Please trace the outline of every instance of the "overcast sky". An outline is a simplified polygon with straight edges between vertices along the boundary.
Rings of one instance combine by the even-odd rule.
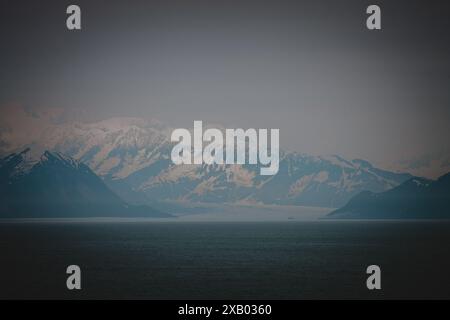
[[[280,148],[315,154],[337,154],[351,158],[364,158],[377,163],[390,162],[444,152],[450,154],[450,7],[447,1],[376,1],[382,10],[382,31],[368,31],[365,26],[367,1],[220,1],[216,0],[202,1],[41,1],[1,0],[0,5],[0,107],[13,103],[34,107],[58,107],[87,110],[92,120],[116,116],[153,117],[176,127],[193,127],[193,119],[221,123],[228,127],[280,128]],[[65,8],[72,3],[80,4],[82,12],[82,31],[67,31]]]

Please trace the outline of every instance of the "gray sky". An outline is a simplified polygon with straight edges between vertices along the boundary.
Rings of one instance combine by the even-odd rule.
[[[378,1],[382,11],[382,31],[368,31],[365,27],[367,1],[169,1],[1,1],[0,8],[1,57],[0,62],[0,107],[13,103],[36,107],[57,107],[86,110],[92,119],[120,116],[153,117],[176,127],[193,127],[193,119],[221,123],[228,127],[280,128],[281,148],[316,154],[337,154],[352,158],[364,158],[377,163],[386,163],[440,153],[450,154],[450,43],[450,6],[444,1]],[[80,4],[82,11],[82,31],[70,32],[65,27],[65,8],[72,3]]]

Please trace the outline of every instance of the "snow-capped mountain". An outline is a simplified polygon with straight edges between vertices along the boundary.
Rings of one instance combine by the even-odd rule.
[[[373,190],[384,191],[396,186],[411,176],[407,174],[399,174],[381,170],[374,167],[368,162],[361,160],[348,161],[337,156],[318,157],[295,153],[289,153],[282,156],[278,174],[271,176],[262,176],[258,174],[259,167],[254,166],[242,165],[186,165],[176,166],[170,165],[165,169],[136,187],[151,198],[164,199],[172,199],[201,202],[233,202],[271,204],[335,207],[343,205],[354,195],[364,190]]]
[[[0,117],[0,154],[5,156],[11,153],[20,151],[26,147],[32,147],[32,152],[48,150],[57,151],[84,162],[99,175],[119,178],[123,178],[159,160],[161,156],[167,155],[168,142],[167,138],[170,134],[170,129],[156,120],[146,120],[138,118],[113,118],[102,121],[87,123],[55,120],[55,114],[61,113],[46,110],[42,112],[28,111],[23,108],[14,108],[6,112],[4,117]]]
[[[75,123],[66,125],[52,126],[42,134],[41,141],[45,148],[60,151],[82,161],[87,164],[99,175],[120,178],[124,178],[137,171],[150,165],[159,159],[163,154],[167,154],[167,129],[157,122],[133,118],[113,118],[108,120],[85,124],[81,123]]]
[[[281,153],[279,173],[274,176],[260,176],[258,166],[240,165],[173,165],[170,159],[170,153],[173,145],[169,141],[172,129],[157,121],[134,118],[115,118],[91,123],[71,122],[56,123],[50,120],[45,126],[42,117],[37,117],[39,122],[28,143],[24,143],[24,137],[20,134],[20,143],[14,143],[15,127],[4,127],[0,131],[0,149],[3,145],[3,153],[32,145],[34,149],[57,151],[84,162],[109,185],[117,193],[128,202],[148,203],[158,200],[227,203],[255,203],[300,205],[330,207],[338,207],[344,204],[354,195],[364,190],[375,192],[385,191],[398,185],[411,177],[409,174],[400,174],[382,170],[374,167],[368,162],[363,160],[347,160],[335,155],[331,156],[314,156],[298,153]],[[27,119],[27,125],[32,126],[33,120]]]
[[[0,204],[0,217],[4,218],[31,217],[101,217],[168,216],[149,207],[129,205],[110,190],[100,178],[87,166],[77,160],[57,152],[45,151],[41,154],[32,152],[28,148],[18,153],[14,153],[0,160],[0,196],[2,200]]]

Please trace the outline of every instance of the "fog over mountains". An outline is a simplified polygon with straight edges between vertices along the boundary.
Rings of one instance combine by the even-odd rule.
[[[336,155],[328,156],[314,156],[293,152],[280,152],[280,171],[274,176],[259,176],[259,167],[255,165],[173,165],[169,155],[173,145],[169,140],[172,129],[158,121],[135,118],[116,118],[90,123],[60,121],[60,114],[35,114],[24,112],[12,122],[3,122],[0,134],[0,150],[3,157],[14,151],[18,152],[27,146],[39,151],[49,150],[61,153],[85,163],[91,169],[113,190],[123,199],[129,203],[150,204],[156,201],[187,201],[192,202],[294,205],[326,207],[341,207],[353,196],[362,191],[380,192],[388,190],[411,178],[411,175],[391,172],[374,167],[367,161],[355,159],[349,160]]]

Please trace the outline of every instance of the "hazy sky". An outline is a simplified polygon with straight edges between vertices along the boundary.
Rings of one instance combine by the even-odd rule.
[[[177,127],[193,127],[193,119],[221,123],[228,127],[280,128],[280,147],[315,154],[337,154],[352,158],[364,158],[378,163],[389,162],[443,152],[450,154],[450,6],[448,1],[375,1],[382,8],[382,31],[368,31],[365,26],[367,1],[220,1],[216,0],[200,1],[183,0],[177,1],[8,1],[0,1],[0,107],[13,103],[36,107],[58,107],[87,110],[92,119],[120,116],[152,117]],[[79,4],[82,11],[82,31],[68,31],[65,24],[67,4]]]

